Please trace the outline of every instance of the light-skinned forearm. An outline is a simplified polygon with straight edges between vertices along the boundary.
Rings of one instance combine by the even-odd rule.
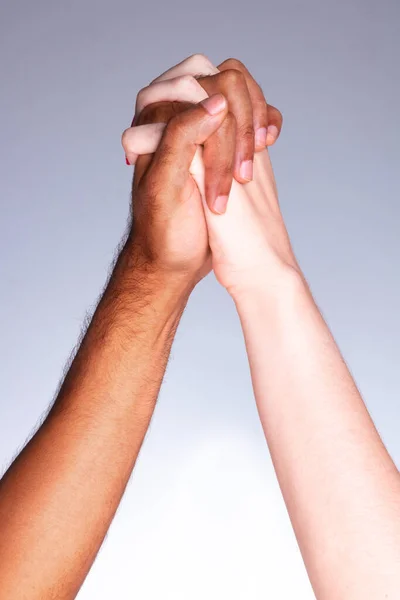
[[[246,294],[243,290],[235,300],[244,331],[258,409],[286,505],[318,600],[396,600],[400,593],[400,476],[378,434],[333,338],[316,305],[302,276],[290,269],[274,282],[260,279]]]
[[[121,253],[109,284],[62,386],[57,399],[45,422],[12,465],[0,483],[0,596],[2,600],[71,599],[75,597],[99,549],[125,489],[151,418],[166,365],[174,333],[190,291],[185,283],[150,273],[138,265],[129,240]]]

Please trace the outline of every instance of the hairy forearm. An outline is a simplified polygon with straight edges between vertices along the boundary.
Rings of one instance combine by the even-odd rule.
[[[120,255],[112,276],[50,413],[43,425],[11,466],[0,483],[0,595],[2,599],[67,599],[74,598],[96,555],[117,508],[134,465],[153,412],[175,331],[190,291],[185,282],[147,271],[139,262],[129,240]]]
[[[377,432],[331,334],[314,302],[306,284],[301,276],[291,272],[283,274],[279,282],[258,283],[248,294],[242,293],[236,302],[245,335],[258,409],[283,494],[307,568],[318,600],[347,600],[397,598],[400,588],[400,477]]]

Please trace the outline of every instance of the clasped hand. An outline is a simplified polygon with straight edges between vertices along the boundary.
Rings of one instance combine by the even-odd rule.
[[[131,236],[137,252],[152,269],[185,277],[194,285],[212,269],[218,280],[234,297],[265,280],[273,280],[285,272],[298,270],[279,206],[276,185],[267,146],[273,144],[280,132],[283,118],[277,109],[267,104],[261,89],[241,62],[231,58],[215,68],[204,55],[194,55],[164,73],[140,91],[137,97],[133,126],[123,132],[122,142],[128,162],[135,165],[132,194],[133,222]]]

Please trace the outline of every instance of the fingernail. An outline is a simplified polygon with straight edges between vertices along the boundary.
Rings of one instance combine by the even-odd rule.
[[[267,129],[264,127],[257,129],[255,136],[255,142],[256,146],[261,147],[265,147],[267,143]]]
[[[127,157],[125,155],[125,159],[126,165],[130,166],[130,163]]]
[[[221,112],[225,109],[226,104],[226,100],[223,95],[218,93],[200,102],[210,115],[215,115]]]
[[[274,125],[270,125],[269,127],[268,125],[267,135],[268,133],[267,142],[268,143],[274,143],[276,140],[278,136],[279,132],[278,128]]]
[[[228,196],[226,195],[219,195],[215,200],[213,206],[214,211],[217,213],[221,214],[225,213],[228,201]]]
[[[251,160],[246,160],[241,163],[240,170],[240,174],[241,178],[250,181],[253,179],[253,161]]]

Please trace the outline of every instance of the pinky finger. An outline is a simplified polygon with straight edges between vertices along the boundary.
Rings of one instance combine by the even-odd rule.
[[[275,107],[271,105],[268,105],[268,117],[267,140],[267,146],[273,145],[277,140],[281,132],[282,127],[283,123],[283,117],[281,112]]]

